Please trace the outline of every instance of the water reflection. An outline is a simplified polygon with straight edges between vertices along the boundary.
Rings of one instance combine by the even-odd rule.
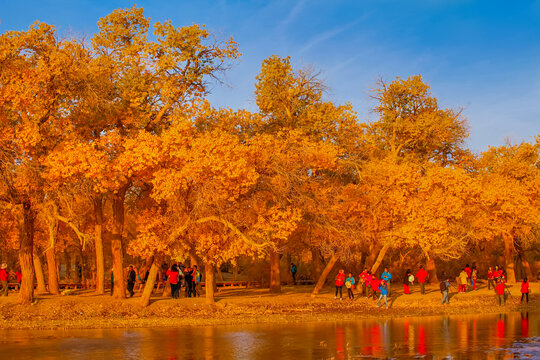
[[[540,313],[525,313],[473,316],[444,316],[420,318],[404,318],[276,325],[216,326],[163,329],[36,331],[7,331],[0,333],[0,358],[11,359],[177,359],[356,359],[414,358],[435,359],[509,359],[517,357],[540,357]]]

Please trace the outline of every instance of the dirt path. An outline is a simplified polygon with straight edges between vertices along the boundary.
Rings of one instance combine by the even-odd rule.
[[[312,286],[284,287],[282,295],[272,295],[265,289],[231,289],[223,290],[218,294],[216,304],[208,305],[203,298],[181,298],[176,300],[161,297],[161,292],[152,298],[151,304],[146,309],[139,306],[140,292],[134,298],[123,300],[116,300],[107,295],[95,295],[88,291],[81,290],[70,296],[37,295],[35,304],[28,306],[18,306],[16,294],[0,298],[0,328],[5,329],[104,328],[119,327],[158,327],[189,325],[233,324],[263,322],[278,323],[308,321],[341,320],[366,317],[394,317],[460,314],[495,313],[514,311],[540,311],[540,283],[531,283],[532,291],[528,305],[519,305],[519,285],[513,285],[506,307],[497,307],[494,292],[483,288],[477,291],[461,294],[452,291],[450,305],[440,305],[441,295],[437,286],[428,286],[426,295],[421,295],[418,288],[414,286],[412,295],[402,295],[402,288],[394,287],[394,295],[389,299],[390,309],[378,308],[374,300],[357,295],[355,300],[335,300],[330,286],[320,295],[314,298],[310,296]]]

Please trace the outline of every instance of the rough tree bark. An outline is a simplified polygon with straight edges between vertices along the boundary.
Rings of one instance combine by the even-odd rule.
[[[215,301],[215,287],[216,283],[215,274],[215,268],[210,262],[206,262],[205,265],[205,287],[206,295],[205,293],[206,300],[209,304],[213,304]]]
[[[270,255],[270,293],[281,293],[281,289],[280,268],[280,255],[275,250],[271,250]]]
[[[503,240],[504,238],[505,254],[505,268],[507,277],[507,281],[511,283],[515,283],[516,281],[515,271],[514,252],[514,240],[512,236],[504,235]]]
[[[375,259],[373,264],[371,267],[371,273],[374,274],[376,273],[389,248],[389,245],[386,244],[379,250],[377,258]]]
[[[58,230],[58,221],[54,218],[50,220],[48,225],[49,227],[49,243],[48,247],[45,252],[46,262],[47,260],[48,277],[48,281],[49,293],[55,295],[59,294],[59,288],[57,266],[56,262],[55,249],[56,241]]]
[[[105,290],[105,271],[104,262],[103,239],[103,195],[97,195],[93,197],[93,202],[95,222],[94,233],[95,242],[96,264],[96,294],[104,294]]]
[[[339,253],[334,253],[325,267],[320,276],[311,295],[313,297],[319,294],[321,289],[324,285],[329,274],[330,273],[337,262],[339,258]]]
[[[427,260],[426,266],[426,270],[428,273],[428,278],[431,283],[438,283],[439,281],[437,274],[437,271],[435,262],[433,258],[429,257]]]
[[[319,279],[323,269],[322,268],[322,264],[320,252],[317,248],[312,248],[311,251],[312,258],[313,274],[313,282],[317,279]]]
[[[149,275],[142,294],[140,302],[143,307],[148,306],[150,302],[150,298],[154,288],[156,279],[159,269],[159,265],[160,261],[154,256],[152,259],[152,263],[150,268]]]
[[[33,302],[34,282],[33,249],[34,235],[34,228],[35,214],[32,208],[29,200],[23,201],[23,219],[22,230],[20,233],[19,261],[22,273],[21,289],[19,293],[19,303],[24,304],[29,304]]]
[[[47,293],[46,283],[45,282],[43,268],[40,256],[39,257],[38,251],[36,248],[33,254],[33,261],[35,273],[35,275],[37,283],[37,288],[36,290],[38,294],[42,294]]]
[[[125,299],[125,291],[123,267],[123,241],[124,213],[124,205],[125,195],[128,187],[124,186],[115,193],[112,198],[113,222],[111,244],[113,260],[114,286],[113,294],[114,298]]]

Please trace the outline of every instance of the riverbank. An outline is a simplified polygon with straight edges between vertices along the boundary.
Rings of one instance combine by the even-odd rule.
[[[215,325],[261,323],[281,323],[311,321],[346,320],[357,318],[390,317],[491,313],[518,311],[540,311],[540,283],[531,283],[531,293],[528,305],[520,305],[519,284],[511,287],[511,295],[507,301],[507,305],[502,307],[497,306],[494,292],[483,287],[479,290],[460,294],[452,292],[449,305],[440,305],[441,295],[437,286],[427,286],[427,295],[420,295],[418,287],[413,287],[412,295],[403,295],[401,286],[395,285],[393,296],[389,298],[390,309],[378,308],[375,301],[356,294],[356,298],[353,302],[345,297],[342,301],[334,299],[333,289],[328,287],[317,297],[310,297],[312,286],[285,286],[281,295],[270,294],[267,289],[227,289],[217,293],[216,304],[208,305],[203,297],[173,299],[161,297],[161,293],[155,294],[148,307],[143,308],[139,305],[140,293],[129,299],[121,300],[114,299],[107,295],[96,295],[87,290],[80,290],[69,296],[37,295],[35,303],[29,306],[17,305],[17,294],[11,292],[8,297],[0,297],[0,329],[61,329],[159,327],[174,327],[186,325]]]

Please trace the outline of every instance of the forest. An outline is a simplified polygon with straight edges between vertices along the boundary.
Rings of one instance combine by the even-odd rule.
[[[214,302],[216,279],[231,268],[235,277],[258,280],[278,294],[292,261],[299,265],[298,277],[313,280],[316,294],[338,265],[358,272],[365,266],[378,273],[386,266],[399,277],[405,269],[425,265],[433,282],[443,272],[454,273],[466,263],[476,263],[481,275],[496,264],[505,268],[509,282],[536,275],[540,254],[540,135],[533,141],[494,147],[478,154],[465,147],[469,126],[460,109],[442,108],[421,74],[366,85],[373,100],[374,121],[359,119],[351,104],[336,104],[328,99],[326,86],[319,73],[311,68],[295,68],[290,57],[270,56],[264,60],[254,82],[257,111],[214,107],[208,98],[212,84],[221,83],[227,70],[241,57],[240,46],[232,39],[218,39],[203,25],[176,27],[169,21],[151,23],[140,7],[116,10],[98,21],[99,31],[88,37],[60,36],[52,25],[36,22],[25,31],[10,31],[0,34],[0,260],[12,271],[23,270],[19,303],[31,304],[37,291],[58,295],[60,278],[89,282],[102,295],[114,270],[114,297],[125,298],[125,268],[133,263],[140,273],[151,271],[140,302],[146,306],[163,263],[186,262],[201,264],[207,299]]]

